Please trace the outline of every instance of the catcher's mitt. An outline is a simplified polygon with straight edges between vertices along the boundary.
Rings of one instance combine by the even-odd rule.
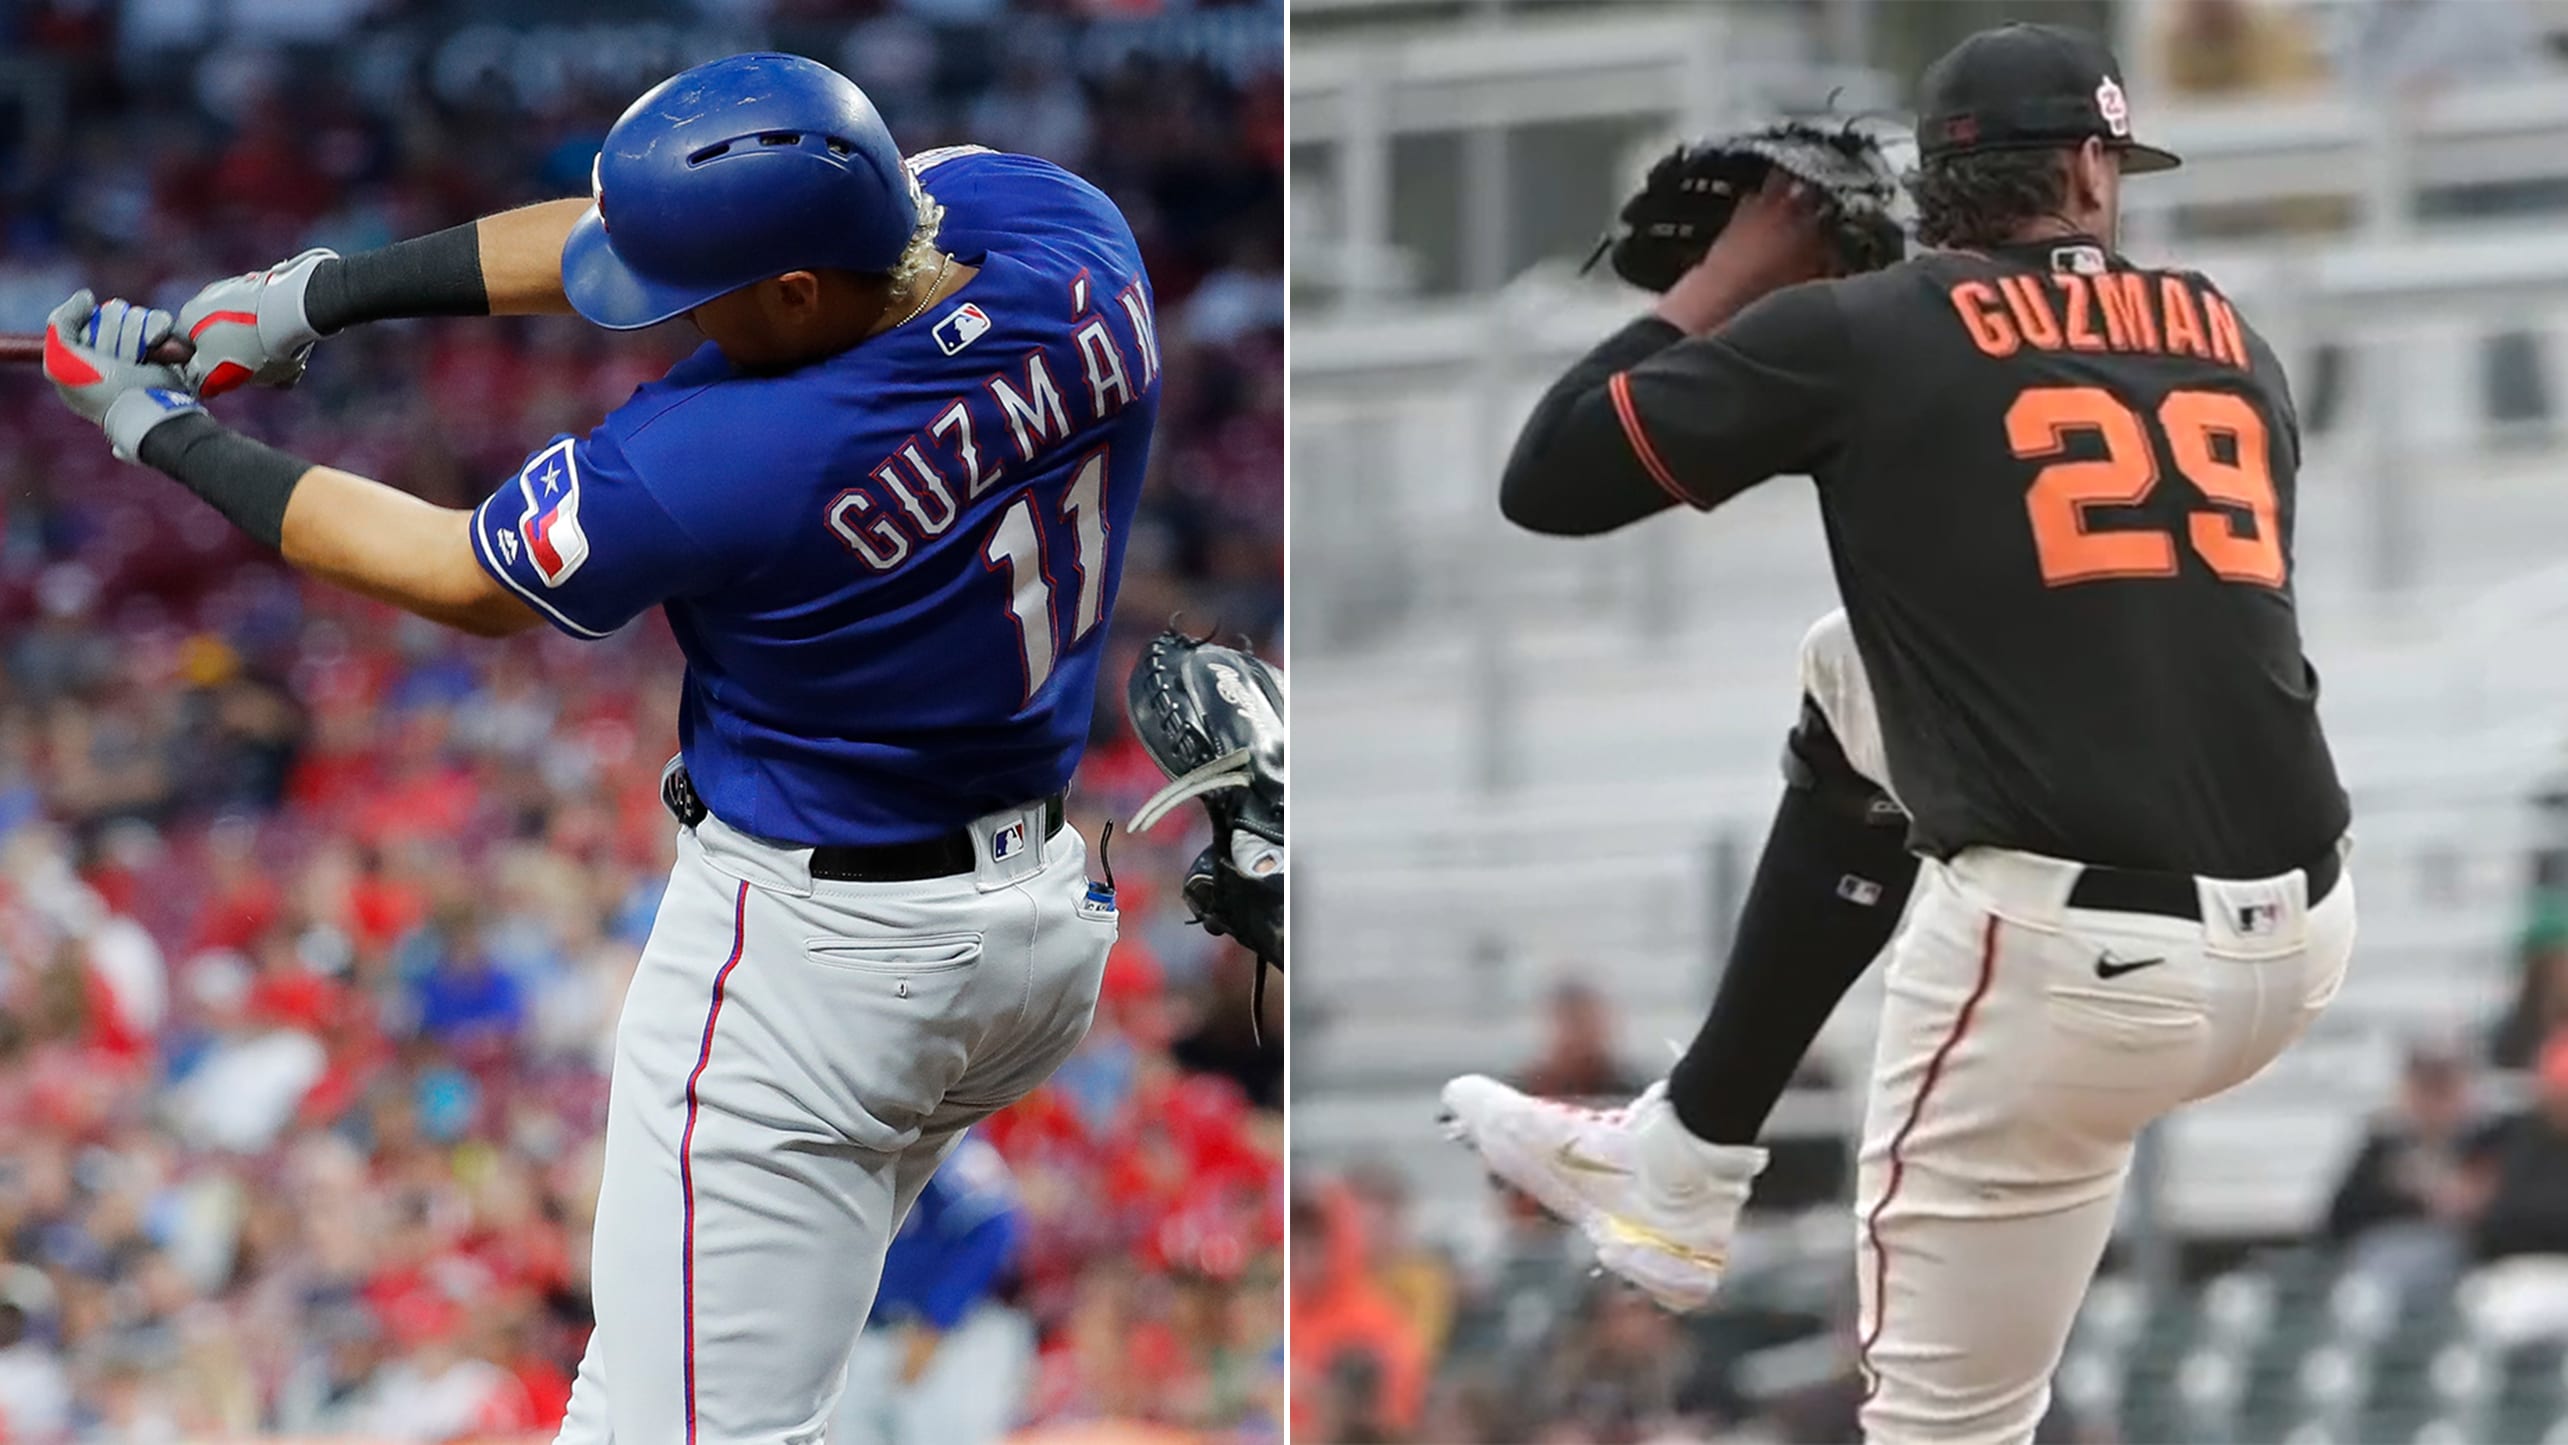
[[[1145,831],[1189,798],[1202,802],[1214,825],[1214,841],[1191,863],[1182,894],[1198,920],[1211,932],[1233,936],[1265,962],[1281,967],[1284,959],[1284,690],[1281,674],[1252,654],[1169,631],[1154,638],[1136,664],[1127,686],[1130,712],[1141,742],[1172,782],[1145,803],[1130,822],[1135,831]]]
[[[1906,238],[1890,211],[1898,194],[1898,176],[1875,139],[1849,126],[1831,131],[1789,120],[1716,140],[1681,145],[1656,163],[1587,262],[1609,256],[1614,271],[1626,281],[1653,292],[1664,292],[1703,257],[1730,221],[1741,198],[1758,190],[1777,166],[1813,188],[1819,195],[1838,275],[1881,269],[1903,259]]]

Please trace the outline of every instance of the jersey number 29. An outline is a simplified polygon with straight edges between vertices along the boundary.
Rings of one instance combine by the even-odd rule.
[[[2028,388],[2007,410],[2006,424],[2011,450],[2020,460],[2047,460],[2027,491],[2026,504],[2044,582],[2054,587],[2112,578],[2171,577],[2179,570],[2173,535],[2154,528],[2093,529],[2087,508],[2141,504],[2161,479],[2144,417],[2113,393],[2089,385]],[[2279,587],[2287,580],[2265,422],[2250,401],[2232,393],[2190,389],[2170,392],[2151,418],[2184,479],[2214,505],[2189,512],[2186,538],[2194,552],[2223,580]],[[2073,431],[2098,434],[2106,453],[2101,460],[2059,460]]]
[[[1026,699],[1031,699],[1050,677],[1058,654],[1086,636],[1102,618],[1107,523],[1103,505],[1108,453],[1102,448],[1083,460],[1058,505],[1058,520],[1071,532],[1075,553],[1071,563],[1078,575],[1075,610],[1065,637],[1056,614],[1049,550],[1031,491],[1016,498],[995,523],[982,551],[984,569],[1005,575],[1009,591],[1009,608],[1019,635]]]

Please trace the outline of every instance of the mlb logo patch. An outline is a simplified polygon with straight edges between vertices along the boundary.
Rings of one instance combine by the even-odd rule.
[[[525,504],[517,529],[540,580],[548,587],[558,587],[577,571],[589,555],[589,544],[579,521],[579,478],[571,440],[565,439],[533,457],[521,472],[518,481]]]
[[[952,357],[993,328],[993,322],[987,313],[975,303],[963,303],[934,324],[932,332],[942,352]]]
[[[1882,897],[1882,886],[1876,882],[1853,875],[1842,875],[1836,890],[1837,895],[1840,899],[1861,907],[1871,907],[1876,905]]]
[[[1023,852],[1026,848],[1027,832],[1025,823],[1020,820],[994,832],[991,841],[991,853],[993,861],[1005,861]]]
[[[2051,254],[2051,267],[2053,271],[2089,275],[2103,275],[2109,267],[2102,248],[2086,245],[2055,248]]]
[[[2268,901],[2240,905],[2236,910],[2237,931],[2245,936],[2261,936],[2273,933],[2280,923],[2281,904]]]

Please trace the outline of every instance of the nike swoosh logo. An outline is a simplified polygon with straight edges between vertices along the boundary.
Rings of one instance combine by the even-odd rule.
[[[1621,1242],[1663,1251],[1686,1263],[1718,1271],[1726,1269],[1726,1253],[1702,1250],[1679,1241],[1662,1232],[1617,1216],[1607,1215],[1601,1219],[1602,1228],[1612,1237]]]
[[[2105,954],[2097,960],[2094,971],[2099,979],[2110,980],[2138,970],[2166,963],[2164,956],[2129,960],[2117,960]]]
[[[1554,1161],[1563,1168],[1577,1172],[1614,1176],[1628,1176],[1631,1171],[1590,1157],[1579,1152],[1572,1142],[1564,1142],[1554,1152]]]

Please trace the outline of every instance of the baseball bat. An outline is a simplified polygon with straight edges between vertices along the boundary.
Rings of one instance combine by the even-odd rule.
[[[0,364],[42,364],[44,340],[42,334],[0,334]],[[182,364],[193,356],[193,346],[185,339],[173,336],[156,345],[150,354],[150,360],[156,363],[175,365]]]

